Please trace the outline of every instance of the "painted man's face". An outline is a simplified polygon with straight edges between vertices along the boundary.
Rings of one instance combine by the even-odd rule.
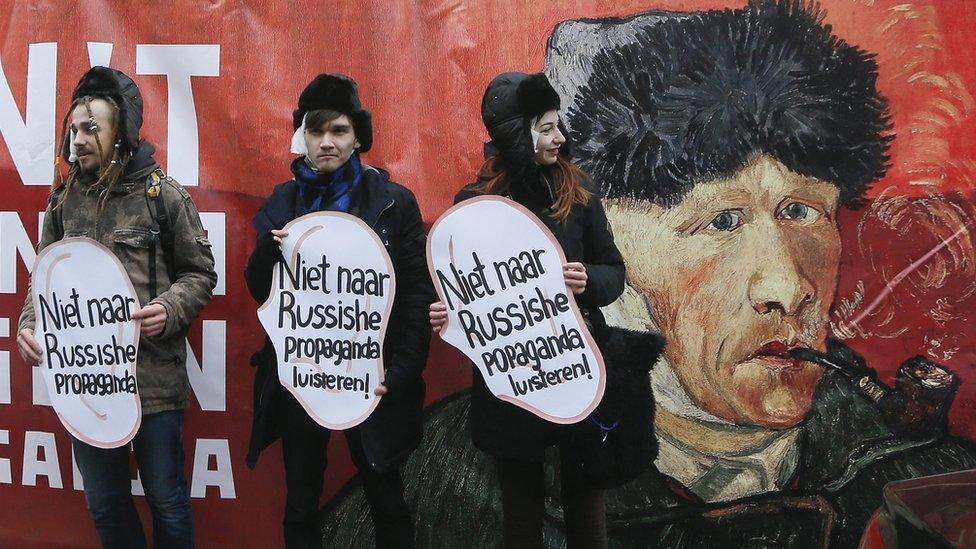
[[[808,413],[814,390],[823,372],[819,366],[789,358],[786,353],[796,345],[823,349],[827,333],[828,315],[836,288],[841,247],[836,221],[839,190],[835,185],[794,173],[772,157],[760,156],[730,178],[698,183],[678,205],[667,208],[644,201],[609,201],[606,208],[628,267],[628,282],[647,297],[653,315],[667,341],[665,355],[687,393],[706,412],[737,423],[781,429],[798,424]]]

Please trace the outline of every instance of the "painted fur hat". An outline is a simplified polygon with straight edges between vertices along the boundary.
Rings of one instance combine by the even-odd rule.
[[[576,143],[576,161],[599,185],[606,196],[644,199],[666,206],[677,204],[696,183],[733,175],[757,154],[769,154],[795,172],[838,185],[841,202],[853,208],[859,205],[871,183],[886,175],[890,142],[893,137],[887,100],[877,90],[878,67],[873,55],[835,35],[818,5],[800,0],[752,0],[744,8],[693,12],[651,11],[623,19],[566,21],[557,28],[548,42],[547,69],[556,88],[569,103],[566,119]]]

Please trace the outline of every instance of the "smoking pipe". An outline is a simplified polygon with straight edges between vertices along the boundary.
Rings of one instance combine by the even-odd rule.
[[[828,353],[808,348],[795,348],[788,351],[791,357],[839,371],[847,377],[860,394],[875,404],[888,428],[898,436],[914,439],[922,439],[944,431],[948,424],[947,416],[960,381],[954,373],[922,356],[911,357],[899,366],[894,389],[878,380],[876,372],[865,364],[863,358],[847,348],[828,340]]]

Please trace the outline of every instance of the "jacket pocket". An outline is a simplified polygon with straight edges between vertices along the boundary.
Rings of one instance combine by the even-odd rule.
[[[151,235],[148,229],[142,228],[119,228],[114,231],[114,242],[118,245],[126,247],[140,249],[149,247]]]
[[[153,243],[149,230],[141,227],[115,229],[113,236],[114,247],[113,251],[125,268],[136,291],[142,299],[143,290],[148,287],[148,275],[149,253],[150,247]],[[161,288],[166,275],[164,270],[157,269],[157,275]],[[157,255],[157,262],[161,265],[162,258]]]

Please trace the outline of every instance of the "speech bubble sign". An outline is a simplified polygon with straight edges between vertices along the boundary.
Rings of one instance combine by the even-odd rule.
[[[130,317],[140,307],[138,297],[122,264],[112,252],[97,241],[82,237],[70,237],[52,244],[38,254],[31,275],[33,303],[36,317],[35,335],[42,349],[40,366],[52,406],[63,425],[77,439],[100,448],[115,448],[127,444],[135,435],[141,423],[141,403],[137,388],[136,367],[140,323]]]
[[[339,430],[350,428],[364,421],[379,403],[380,397],[372,393],[384,379],[383,343],[395,293],[395,278],[391,260],[382,242],[374,231],[357,217],[339,212],[315,212],[293,220],[284,227],[289,233],[281,245],[284,261],[275,264],[270,297],[258,310],[259,319],[272,341],[277,357],[279,380],[296,398],[315,421],[326,428]]]
[[[428,263],[438,296],[447,307],[448,320],[440,332],[442,339],[460,350],[474,362],[490,391],[496,396],[554,423],[569,424],[585,419],[599,403],[604,393],[606,378],[603,357],[586,327],[574,296],[566,287],[562,266],[566,261],[561,245],[536,216],[518,203],[499,196],[484,196],[467,200],[454,206],[434,223],[427,242]]]

